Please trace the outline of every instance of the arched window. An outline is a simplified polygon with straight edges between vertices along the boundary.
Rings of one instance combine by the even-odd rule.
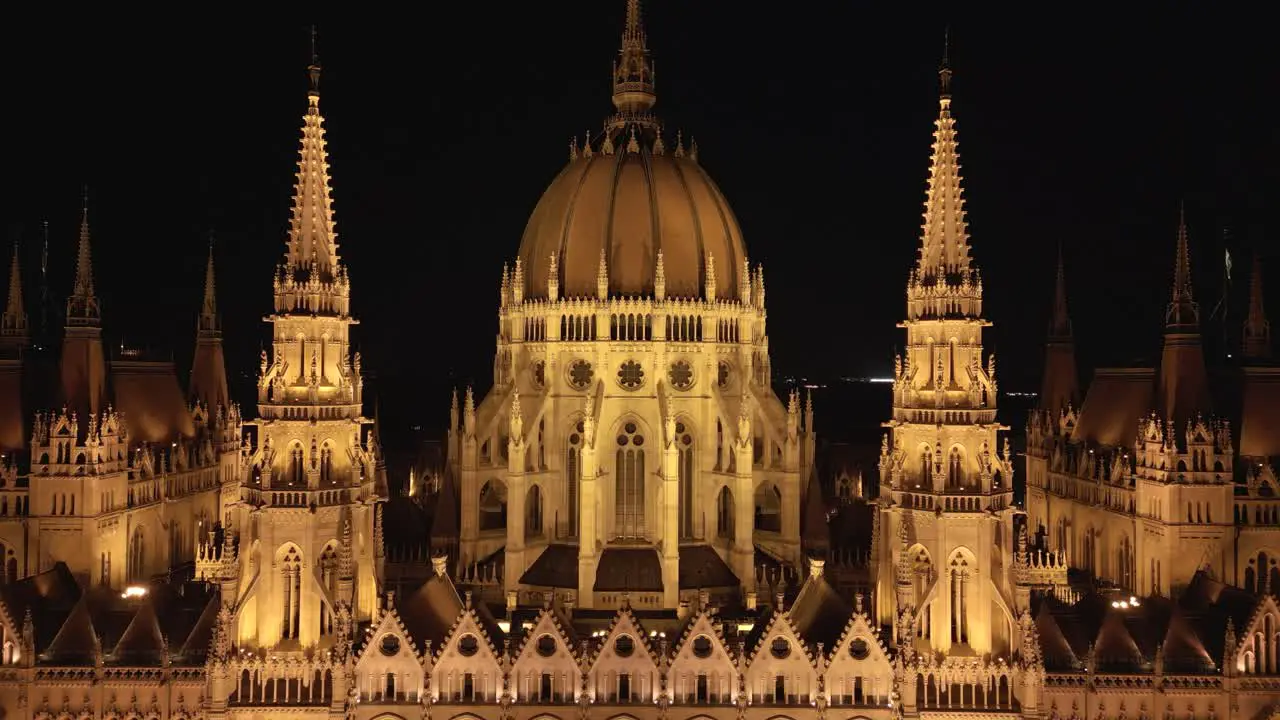
[[[136,527],[133,532],[130,541],[127,571],[129,582],[137,583],[145,580],[145,554],[144,535],[141,527]]]
[[[526,539],[541,537],[543,533],[543,502],[541,488],[534,483],[529,489],[526,495],[525,518],[525,535]]]
[[[684,423],[677,422],[675,426],[675,441],[678,452],[678,465],[680,533],[680,539],[693,539],[697,534],[695,513],[694,468],[694,440]]]
[[[959,447],[953,447],[950,452],[948,462],[948,486],[952,488],[962,488],[965,483],[963,461],[963,455]]]
[[[618,447],[615,459],[615,520],[614,535],[618,538],[644,538],[646,534],[645,521],[645,459],[643,447],[644,440],[635,422],[626,422],[617,438]]]
[[[297,639],[299,630],[302,562],[299,550],[291,545],[284,551],[279,567],[281,592],[280,596],[282,612],[281,637],[285,639]]]
[[[581,453],[583,440],[584,426],[583,421],[578,421],[568,436],[565,467],[565,491],[566,495],[565,504],[567,514],[566,523],[569,537],[577,537],[578,533],[579,519],[578,502],[581,471]]]
[[[754,526],[756,530],[781,532],[781,497],[779,489],[773,484],[763,484],[755,493],[754,497],[755,507],[755,519]]]
[[[956,554],[950,564],[950,581],[952,596],[952,643],[967,644],[969,640],[969,595],[973,583],[972,570],[967,558],[961,554]]]
[[[320,483],[328,484],[333,481],[332,472],[332,446],[327,441],[320,449],[319,467]]]
[[[931,484],[932,478],[933,453],[926,445],[920,449],[920,478],[919,483],[927,488]]]
[[[290,485],[303,483],[305,475],[305,463],[303,449],[301,444],[294,443],[290,449],[288,461],[289,463],[286,474],[287,481]]]
[[[331,544],[326,547],[321,556],[320,563],[321,583],[328,590],[330,597],[337,597],[338,571],[338,559],[336,547]],[[320,635],[331,635],[334,630],[334,618],[328,603],[322,602],[320,612]]]
[[[910,571],[912,579],[914,604],[919,607],[924,600],[926,592],[932,583],[934,572],[928,551],[922,546],[916,545],[909,554],[911,565]],[[921,608],[916,629],[917,636],[928,639],[930,635],[930,627],[932,602]]]
[[[1117,582],[1123,589],[1136,589],[1133,582],[1134,558],[1132,541],[1126,536],[1121,539],[1118,551]]]
[[[725,539],[734,539],[734,521],[735,517],[733,496],[728,486],[723,486],[719,493],[717,500],[717,537]]]
[[[479,510],[481,530],[499,530],[506,528],[507,492],[506,486],[499,479],[494,479],[485,483],[480,492]]]

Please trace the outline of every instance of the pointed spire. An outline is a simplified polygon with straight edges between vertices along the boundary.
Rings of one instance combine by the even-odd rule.
[[[939,80],[940,96],[944,98],[950,98],[952,72],[949,59],[950,39],[949,34],[950,30],[948,25],[944,30],[944,50],[941,62],[939,68]]]
[[[704,299],[708,302],[714,302],[716,299],[716,292],[717,284],[715,268],[714,256],[711,251],[707,251],[705,261],[704,294]]]
[[[1068,312],[1064,262],[1061,243],[1060,242],[1058,247],[1057,268],[1053,310],[1049,336],[1055,339],[1068,339],[1072,337],[1072,327]]]
[[[1246,358],[1265,359],[1271,357],[1270,338],[1270,328],[1264,305],[1263,279],[1262,266],[1259,256],[1255,253],[1250,281],[1249,307],[1244,330],[1244,354]]]
[[[659,248],[656,255],[655,278],[654,284],[655,290],[655,299],[661,301],[665,299],[666,282],[664,257],[662,249]]]
[[[607,298],[609,281],[606,251],[602,246],[600,253],[597,277],[597,294],[599,299],[603,300]]]
[[[968,273],[970,266],[967,225],[964,208],[955,121],[951,114],[951,100],[950,87],[952,73],[949,61],[949,32],[940,73],[939,115],[935,123],[934,140],[925,206],[921,253],[918,264],[919,274],[924,278]]]
[[[8,340],[17,340],[24,343],[28,336],[28,318],[24,307],[21,276],[19,244],[15,242],[9,279],[8,298],[4,313],[0,320],[0,336]]]
[[[94,288],[88,215],[88,191],[86,186],[78,243],[75,281],[72,294],[67,301],[67,325],[97,325],[100,321],[100,311]]]
[[[213,235],[211,231],[209,241],[209,246],[204,285],[204,294],[198,326],[199,334],[204,337],[218,334],[218,320],[216,304],[215,275],[213,249]]]
[[[1188,235],[1185,217],[1185,204],[1180,206],[1180,214],[1177,235],[1174,277],[1171,298],[1166,314],[1166,326],[1197,326],[1199,322],[1199,306],[1193,299]]]
[[[653,65],[650,59],[646,36],[643,26],[639,0],[627,0],[625,25],[618,58],[613,67],[613,104],[618,111],[625,115],[643,114],[650,110],[656,102]]]
[[[307,111],[304,116],[287,250],[287,263],[294,271],[309,275],[313,272],[321,283],[331,283],[337,280],[340,273],[337,239],[333,213],[323,116],[319,112],[319,97],[320,65],[315,43],[315,27],[312,31],[312,58],[308,70],[310,80]]]
[[[554,252],[550,254],[550,261],[548,271],[548,300],[555,301],[559,299],[559,277],[558,254]]]

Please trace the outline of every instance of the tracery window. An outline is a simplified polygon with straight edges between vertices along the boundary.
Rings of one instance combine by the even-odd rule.
[[[635,390],[641,387],[644,383],[645,374],[643,369],[640,364],[633,360],[628,360],[621,365],[617,374],[619,383],[624,389],[631,390]]]
[[[296,547],[290,545],[279,565],[280,581],[282,590],[280,598],[282,603],[282,611],[281,638],[286,639],[297,639],[299,635],[300,605],[301,593],[301,574],[302,566],[300,553]]]
[[[565,504],[567,511],[566,525],[569,537],[577,537],[579,520],[578,503],[581,468],[581,454],[583,439],[584,423],[580,420],[574,427],[567,440],[567,446],[565,469],[565,485],[566,499]]]
[[[634,422],[626,422],[617,438],[618,447],[615,459],[615,511],[614,536],[620,539],[640,539],[646,537],[645,518],[645,459],[643,447],[644,439]]]
[[[675,428],[675,441],[678,451],[678,479],[679,483],[680,535],[681,539],[693,539],[696,535],[695,521],[694,460],[694,443],[692,435],[683,423],[677,422]]]
[[[129,582],[135,583],[145,580],[145,548],[143,531],[141,527],[136,527],[133,533],[130,542],[127,570]]]

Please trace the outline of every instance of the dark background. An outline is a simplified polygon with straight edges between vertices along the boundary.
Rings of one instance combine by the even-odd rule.
[[[1252,252],[1279,266],[1280,131],[1274,119],[1277,57],[1267,23],[1238,12],[1167,6],[1122,17],[1107,8],[993,14],[912,6],[910,16],[854,3],[768,4],[647,2],[645,16],[665,127],[697,138],[701,158],[737,212],[753,260],[765,263],[774,363],[781,376],[888,375],[904,309],[904,282],[917,248],[944,26],[951,28],[955,100],[974,256],[983,272],[1004,390],[1036,389],[1058,244],[1064,248],[1081,365],[1126,363],[1155,354],[1169,291],[1178,206],[1185,199],[1196,282],[1212,354],[1238,341]],[[5,103],[4,142],[0,144],[0,222],[22,249],[29,311],[37,317],[40,221],[48,220],[54,325],[71,282],[82,185],[89,184],[95,272],[109,342],[172,352],[181,370],[189,366],[209,231],[215,232],[220,304],[232,387],[250,415],[259,346],[270,334],[260,318],[271,309],[271,273],[284,248],[309,58],[307,25],[224,19],[165,25],[71,19],[10,25],[0,38]],[[567,0],[536,4],[445,4],[426,16],[365,22],[317,17],[339,242],[352,279],[356,338],[388,428],[444,430],[451,386],[490,384],[501,263],[514,259],[527,215],[566,158],[568,138],[597,127],[609,112],[610,68],[622,27],[624,0]],[[1237,263],[1225,326],[1208,315],[1222,296],[1224,243]],[[887,415],[884,407],[826,409],[819,414]],[[1280,319],[1280,278],[1269,305]]]

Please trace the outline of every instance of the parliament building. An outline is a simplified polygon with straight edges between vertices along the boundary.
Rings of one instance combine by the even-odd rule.
[[[1060,259],[1039,404],[1025,428],[1002,425],[995,355],[985,349],[984,283],[968,232],[948,61],[942,64],[918,258],[906,275],[906,306],[875,482],[836,494],[819,457],[813,398],[772,388],[764,267],[751,263],[743,232],[691,139],[663,127],[639,0],[627,0],[621,47],[613,66],[612,110],[598,131],[570,142],[567,161],[540,198],[501,277],[492,387],[454,393],[440,474],[393,497],[376,421],[366,416],[362,360],[351,344],[353,282],[338,249],[317,60],[311,62],[285,255],[272,274],[271,342],[260,355],[256,413],[243,412],[229,396],[211,252],[187,387],[172,362],[105,347],[94,279],[90,207],[81,218],[74,281],[55,362],[36,363],[16,250],[0,332],[0,714],[24,720],[181,720],[331,718],[350,720],[766,720],[930,718],[1044,718],[1082,720],[1218,720],[1280,717],[1280,385],[1256,262],[1240,363],[1225,380],[1206,363],[1191,275],[1194,241],[1183,220],[1173,235],[1173,282],[1158,365],[1096,370],[1082,393]],[[1014,455],[1010,438],[1025,431],[1025,456]]]

